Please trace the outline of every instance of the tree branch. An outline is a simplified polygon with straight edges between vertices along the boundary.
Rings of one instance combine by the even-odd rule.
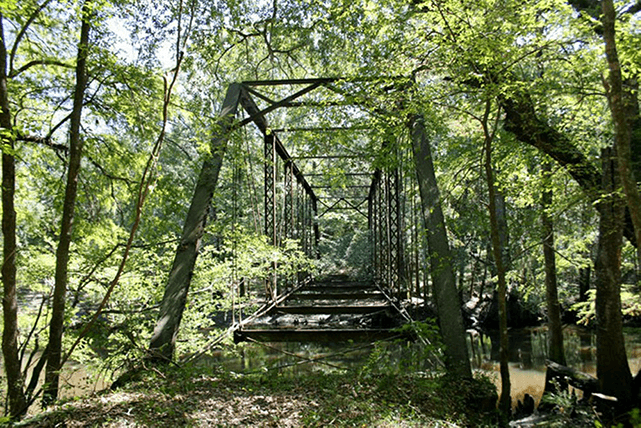
[[[17,35],[12,48],[9,59],[9,71],[8,76],[11,77],[13,76],[14,68],[14,61],[17,49],[21,41],[29,27],[37,17],[42,10],[52,1],[50,0],[45,0],[45,2],[36,9],[31,15],[22,27]]]
[[[52,59],[44,59],[42,60],[33,60],[24,65],[16,70],[11,70],[8,76],[10,78],[14,78],[20,74],[35,66],[42,65],[54,65],[70,69],[74,69],[73,65],[56,60]]]

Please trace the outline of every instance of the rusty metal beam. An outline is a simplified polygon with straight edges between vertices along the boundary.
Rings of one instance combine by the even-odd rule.
[[[352,176],[370,176],[373,174],[371,173],[342,173],[340,174],[336,174],[332,176],[330,175],[330,177]],[[321,173],[306,173],[308,174],[304,174],[308,177],[317,176],[322,176],[324,177],[329,175],[330,174]]]
[[[314,84],[319,84],[330,83],[335,82],[340,80],[344,80],[343,78],[335,77],[333,78],[317,78],[295,79],[271,80],[255,80],[243,81],[242,84],[248,86],[276,86],[291,85]]]
[[[404,335],[396,331],[385,329],[322,329],[260,330],[238,330],[234,332],[234,340],[236,343],[250,339],[262,342],[312,342],[321,343],[344,342],[371,342],[381,340],[387,340],[405,337]]]
[[[281,128],[277,128],[271,131],[281,133],[294,132],[333,132],[348,131],[353,132],[366,130],[370,130],[372,126],[355,126],[351,127],[303,127]]]
[[[308,156],[302,155],[300,156],[294,156],[291,158],[295,160],[318,159],[362,159],[364,155],[322,155]]]
[[[316,201],[317,197],[312,188],[306,180],[304,175],[300,170],[278,137],[278,136],[269,131],[269,126],[266,118],[258,113],[259,109],[249,93],[243,88],[241,92],[240,100],[241,104],[248,114],[255,119],[253,121],[264,135],[273,135],[276,151],[283,161],[292,163],[292,172],[298,181],[304,188],[307,193]]]
[[[322,305],[300,306],[278,306],[273,308],[270,312],[273,313],[292,314],[303,315],[326,314],[370,314],[390,309],[392,309],[391,305],[384,303],[386,304],[366,305]]]
[[[257,124],[263,133],[267,133],[266,121],[265,116],[268,113],[286,105],[295,99],[312,91],[318,88],[321,84],[320,82],[316,82],[279,101],[274,103],[262,110],[256,111],[252,109],[257,105],[253,103],[251,112],[246,104],[247,99],[251,99],[246,88],[243,89],[241,96],[241,103],[250,116],[247,118],[237,123],[236,127],[241,127],[249,123],[253,122]],[[264,124],[266,125],[262,128],[260,127]]]

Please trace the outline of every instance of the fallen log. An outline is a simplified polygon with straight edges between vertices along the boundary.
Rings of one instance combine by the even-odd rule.
[[[582,390],[584,394],[583,396],[587,398],[598,391],[598,379],[588,374],[566,366],[561,365],[550,360],[546,360],[546,365],[547,369],[546,376],[546,383],[544,393],[551,393],[558,392],[552,380],[557,380],[560,385],[570,385],[575,388]]]

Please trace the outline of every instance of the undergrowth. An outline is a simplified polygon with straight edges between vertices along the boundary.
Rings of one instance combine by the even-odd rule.
[[[191,366],[148,370],[120,390],[83,400],[68,402],[19,426],[52,427],[64,423],[66,427],[111,426],[171,427],[178,426],[242,427],[249,426],[272,427],[365,427],[493,426],[495,392],[493,386],[486,380],[455,381],[443,375],[372,374],[363,375],[355,371],[326,373],[322,372],[294,376],[275,372],[247,375],[240,375],[220,370]]]

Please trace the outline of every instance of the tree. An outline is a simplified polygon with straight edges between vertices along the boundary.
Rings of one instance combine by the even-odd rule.
[[[3,23],[4,15],[0,13],[0,118],[2,150],[2,217],[3,251],[2,277],[3,287],[3,317],[4,323],[2,343],[5,370],[7,375],[9,406],[9,411],[12,418],[18,418],[26,412],[26,400],[24,394],[24,383],[18,351],[18,314],[16,272],[16,215],[14,206],[15,190],[15,132],[12,121],[8,93],[7,59],[8,59]]]
[[[504,247],[502,243],[496,203],[497,199],[493,166],[492,161],[492,142],[496,133],[496,128],[499,120],[495,120],[495,126],[491,129],[489,121],[492,105],[492,101],[488,98],[481,124],[483,128],[484,145],[483,149],[485,154],[484,168],[486,176],[489,203],[488,207],[490,222],[490,231],[493,256],[497,273],[497,287],[498,301],[500,346],[499,350],[501,383],[501,394],[499,398],[499,409],[502,415],[502,424],[507,425],[511,408],[511,388],[509,370],[509,343],[507,319],[507,293],[506,270],[504,252]]]
[[[621,323],[616,320],[620,301],[617,289],[620,276],[618,272],[620,261],[615,250],[618,246],[616,229],[623,226],[618,220],[617,202],[612,200],[611,192],[615,187],[606,170],[601,168],[597,162],[599,145],[608,145],[607,140],[592,139],[593,145],[588,147],[579,146],[573,136],[574,126],[559,128],[553,124],[559,121],[554,108],[546,112],[550,91],[542,91],[544,82],[553,87],[563,74],[558,72],[553,59],[559,51],[556,47],[564,42],[546,35],[551,28],[561,28],[559,19],[575,24],[570,28],[594,42],[593,35],[575,20],[569,19],[567,8],[560,3],[553,14],[543,12],[536,3],[519,6],[519,11],[513,11],[514,3],[504,4],[504,10],[486,11],[493,19],[490,27],[487,15],[476,14],[454,3],[445,2],[435,5],[435,18],[442,26],[443,32],[436,35],[443,47],[450,45],[450,57],[462,56],[454,61],[450,76],[465,76],[458,79],[472,92],[485,91],[488,85],[493,85],[499,94],[499,101],[505,114],[503,127],[520,141],[539,149],[562,165],[584,190],[587,197],[596,203],[601,218],[599,240],[598,262],[595,267],[597,278],[597,301],[599,317],[599,334],[604,340],[601,344],[602,352],[610,354],[610,363],[605,356],[597,364],[606,364],[608,369],[598,370],[604,384],[614,385],[619,375],[628,378],[629,374],[622,345]],[[586,90],[594,89],[599,82],[594,63],[590,64],[584,62],[592,53],[578,50],[574,56],[567,55],[583,67],[583,76],[593,77],[583,84]],[[507,21],[500,31],[508,31],[507,37],[489,38],[498,21]],[[622,382],[619,397],[625,401],[627,382]],[[528,33],[529,43],[518,42]],[[605,152],[601,157],[603,162],[610,162]],[[628,230],[626,234],[634,242],[634,237]],[[606,336],[615,342],[606,344]],[[566,97],[574,96],[567,92]]]
[[[543,189],[541,197],[541,221],[543,236],[543,247],[545,270],[545,279],[546,303],[548,322],[549,346],[549,358],[553,361],[562,365],[566,364],[565,359],[563,341],[563,335],[560,310],[560,306],[558,298],[557,275],[554,234],[554,224],[550,212],[552,205],[553,192],[550,186],[551,165],[550,162],[544,162],[542,169]]]
[[[605,191],[602,202],[599,206],[599,238],[595,265],[596,281],[597,355],[597,376],[601,390],[605,394],[617,397],[624,407],[632,402],[632,379],[625,350],[625,343],[622,331],[622,321],[620,291],[621,277],[621,246],[625,203],[617,191],[621,184],[617,168],[617,156],[613,148],[605,148],[602,153],[603,163],[603,185]]]
[[[13,261],[4,266],[14,265],[13,293],[7,293],[13,304],[5,306],[5,320],[11,320],[11,313],[17,313],[18,299],[25,294],[41,300],[39,309],[33,311],[32,301],[20,308],[20,317],[15,317],[16,341],[3,349],[14,348],[15,364],[5,364],[9,379],[23,378],[12,391],[23,396],[23,404],[12,406],[11,414],[19,418],[42,392],[37,382],[47,360],[47,347],[42,346],[48,322],[50,295],[49,280],[55,278],[54,255],[57,240],[61,239],[58,252],[69,266],[66,287],[72,299],[57,302],[58,332],[69,326],[63,324],[65,302],[71,306],[72,323],[82,322],[78,312],[94,302],[96,293],[102,292],[102,278],[111,268],[110,257],[120,245],[117,241],[128,220],[126,213],[130,199],[128,186],[141,166],[136,156],[146,141],[148,125],[142,120],[135,124],[134,117],[146,117],[151,123],[158,112],[155,96],[157,87],[149,78],[154,70],[118,61],[107,48],[111,48],[110,34],[95,24],[95,19],[104,17],[103,9],[94,15],[94,4],[86,3],[80,15],[66,3],[47,0],[41,3],[26,1],[3,10],[2,23],[8,34],[2,39],[12,42],[5,50],[7,108],[12,138],[12,153],[15,173],[13,186],[15,207],[4,211],[7,216],[14,215],[13,233],[4,233],[5,243],[19,241],[18,251],[8,251],[5,255],[13,254]],[[70,220],[68,204],[60,203],[65,199],[60,182],[67,167],[79,168],[82,156],[83,174],[77,175],[74,221]],[[93,38],[91,59],[86,57],[88,45],[83,45],[69,28],[81,27],[82,14],[92,9],[91,31],[101,35]],[[85,56],[85,85],[66,70],[83,68],[80,59]],[[71,146],[85,146],[73,153],[68,144],[57,141],[68,127]],[[73,101],[74,86],[91,92],[81,101]],[[84,137],[80,138],[80,111],[84,108],[83,114],[92,118],[81,123]],[[62,238],[52,225],[59,222],[64,223]],[[75,245],[69,246],[72,226]],[[57,378],[59,370],[52,367],[50,373]],[[79,31],[87,42],[88,31]],[[12,180],[8,172],[2,179]],[[87,74],[91,75],[91,83],[87,84]],[[64,211],[64,221],[57,217]],[[66,330],[73,335],[77,330]],[[45,42],[56,39],[55,44]]]
[[[83,141],[80,130],[84,97],[87,84],[87,58],[89,54],[89,35],[91,27],[92,11],[94,5],[91,0],[84,0],[81,10],[81,28],[76,65],[76,85],[73,98],[73,108],[70,118],[69,145],[69,158],[59,242],[56,254],[56,266],[55,281],[49,335],[48,356],[45,378],[45,389],[43,397],[43,401],[48,404],[57,398],[62,348],[62,340],[68,278],[69,248],[72,240],[73,224],[78,182],[81,165],[83,146]]]

